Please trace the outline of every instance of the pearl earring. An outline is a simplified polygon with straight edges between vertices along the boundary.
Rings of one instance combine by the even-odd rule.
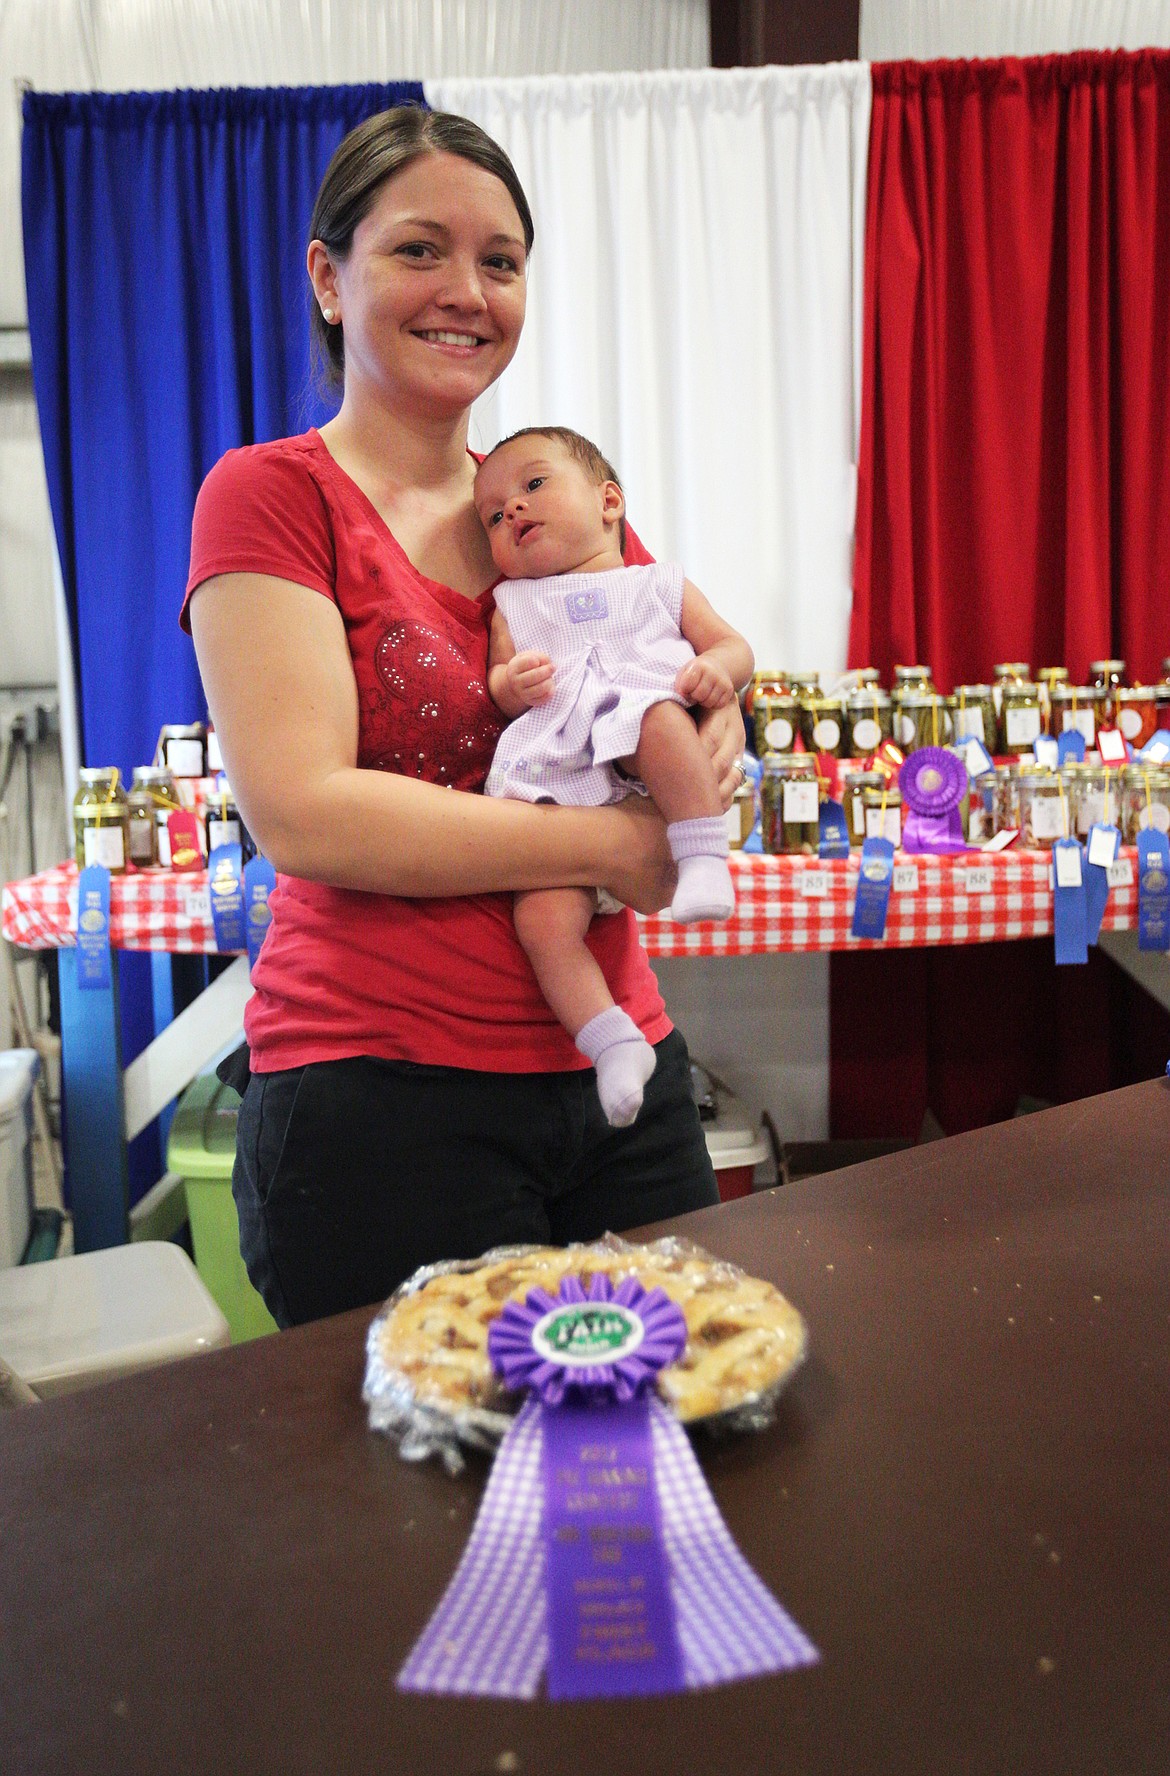
[[[332,323],[336,317],[334,308],[328,307],[323,307],[322,312],[324,320],[328,323]]]

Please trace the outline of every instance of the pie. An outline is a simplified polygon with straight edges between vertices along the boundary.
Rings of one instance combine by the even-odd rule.
[[[413,1405],[444,1416],[508,1414],[517,1408],[518,1398],[505,1392],[488,1359],[487,1330],[508,1300],[522,1301],[534,1286],[555,1294],[564,1275],[573,1271],[587,1290],[592,1276],[602,1271],[616,1283],[634,1274],[647,1290],[659,1286],[683,1311],[689,1335],[683,1357],[660,1373],[657,1391],[685,1424],[759,1403],[789,1377],[806,1353],[806,1331],[800,1315],[774,1286],[675,1238],[636,1247],[610,1237],[592,1246],[503,1248],[471,1263],[427,1267],[398,1291],[370,1329],[370,1353],[399,1393],[405,1383]]]

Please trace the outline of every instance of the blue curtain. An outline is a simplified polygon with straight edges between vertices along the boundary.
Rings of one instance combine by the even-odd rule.
[[[203,718],[205,707],[191,643],[176,627],[187,571],[193,502],[206,472],[228,448],[301,430],[324,416],[310,384],[304,254],[313,199],[330,156],[346,132],[370,114],[404,102],[424,103],[421,83],[350,87],[124,94],[26,95],[22,156],[23,227],[33,372],[50,496],[73,634],[84,762],[130,769],[151,759],[161,724]]]

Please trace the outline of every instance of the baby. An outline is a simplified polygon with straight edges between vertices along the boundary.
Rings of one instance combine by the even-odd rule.
[[[680,873],[670,913],[678,921],[726,919],[734,909],[726,826],[715,772],[687,707],[722,708],[751,677],[754,660],[747,643],[720,618],[679,567],[664,564],[624,567],[625,500],[613,469],[592,444],[565,427],[522,430],[497,446],[480,464],[474,500],[504,582],[497,586],[488,657],[488,692],[510,723],[499,742],[486,786],[489,795],[584,805],[609,804],[644,786],[667,821],[667,837]],[[568,888],[522,892],[515,896],[515,927],[549,1006],[595,1069],[602,1108],[614,1127],[634,1122],[657,1057],[634,1022],[616,1003],[584,938],[599,903],[590,889]]]

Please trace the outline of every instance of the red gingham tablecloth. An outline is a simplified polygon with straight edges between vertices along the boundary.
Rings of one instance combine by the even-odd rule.
[[[645,949],[652,956],[748,955],[768,952],[963,944],[1047,936],[1054,930],[1049,853],[1015,850],[997,854],[968,853],[945,857],[897,855],[886,935],[881,944],[856,940],[849,933],[858,869],[858,856],[833,861],[732,853],[738,905],[735,916],[724,925],[679,926],[662,915],[641,921]],[[111,879],[111,941],[114,948],[173,952],[215,952],[206,874],[151,871]],[[15,944],[34,950],[74,944],[77,870],[70,862],[3,889],[2,934]],[[1136,853],[1126,848],[1113,867],[1103,929],[1124,929],[1137,923]]]

